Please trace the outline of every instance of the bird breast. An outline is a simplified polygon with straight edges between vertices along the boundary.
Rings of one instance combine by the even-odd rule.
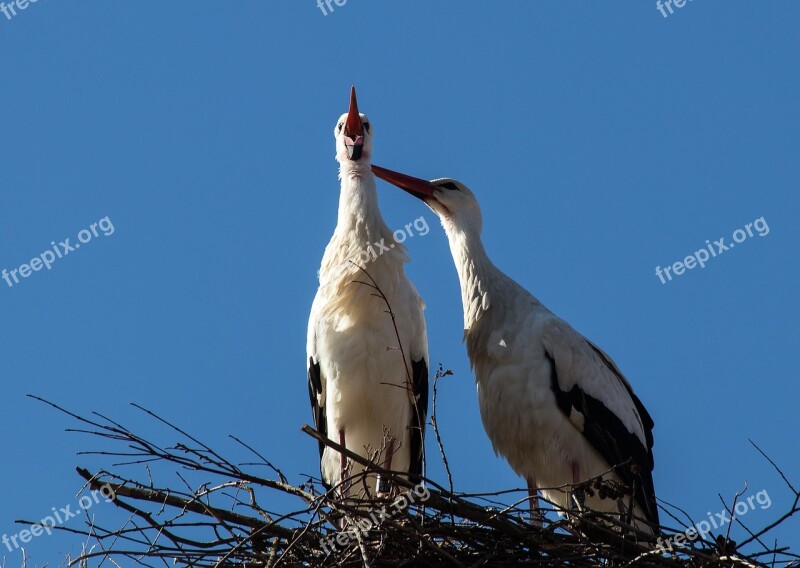
[[[537,306],[527,301],[511,312],[500,314],[493,308],[468,332],[466,340],[471,361],[475,370],[479,405],[482,421],[496,453],[506,457],[514,468],[517,454],[527,454],[526,459],[547,452],[541,441],[557,431],[552,427],[564,419],[557,412],[549,382],[549,364],[545,358],[535,313]]]
[[[410,420],[410,404],[406,368],[411,369],[410,346],[425,333],[422,317],[422,302],[403,273],[380,269],[377,261],[366,268],[377,282],[396,315],[397,334],[385,302],[377,293],[366,274],[359,272],[321,287],[319,293],[324,296],[316,326],[317,352],[327,379],[328,416],[341,427],[346,423],[349,428],[356,422],[367,424],[383,424],[397,435],[405,429]],[[399,349],[401,342],[407,359]]]

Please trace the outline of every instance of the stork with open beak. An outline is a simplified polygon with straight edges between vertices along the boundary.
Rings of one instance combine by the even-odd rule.
[[[543,306],[535,297],[491,263],[481,241],[482,215],[476,198],[464,184],[452,179],[438,179],[430,182],[373,165],[374,174],[425,202],[441,219],[460,280],[467,352],[476,376],[479,405],[483,424],[494,448],[528,484],[532,508],[538,509],[538,489],[573,485],[601,475],[633,488],[634,506],[632,524],[642,531],[651,532],[648,523],[658,525],[658,513],[653,482],[653,421],[614,361],[604,352]],[[565,510],[586,505],[597,511],[617,512],[628,500],[601,499],[599,495],[590,496],[553,489],[542,490],[547,498]]]
[[[413,477],[423,475],[424,429],[427,417],[428,385],[428,347],[422,300],[404,272],[404,265],[408,260],[405,248],[394,240],[379,211],[375,178],[370,169],[373,130],[367,117],[359,112],[354,87],[351,91],[349,112],[340,117],[334,131],[341,184],[337,226],[323,256],[319,272],[319,286],[310,314],[307,342],[309,394],[316,427],[323,435],[365,458],[374,460],[385,469],[407,472]],[[346,497],[350,492],[347,459],[337,452],[320,443],[321,477],[328,486],[339,486],[340,495]],[[365,480],[363,495],[369,498],[376,483],[378,494],[386,493],[390,487],[369,475]],[[370,277],[385,296],[395,316],[393,323],[386,304],[373,287]],[[349,478],[361,475],[364,468],[354,463]],[[376,254],[377,242],[385,248]]]

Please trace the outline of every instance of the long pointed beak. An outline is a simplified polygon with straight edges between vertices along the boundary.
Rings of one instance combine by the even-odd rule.
[[[350,106],[344,129],[345,144],[347,149],[348,158],[355,161],[361,158],[364,141],[364,131],[357,104],[355,87],[351,86]]]
[[[434,191],[436,187],[428,181],[374,165],[370,167],[376,176],[402,189],[425,202],[433,198]]]

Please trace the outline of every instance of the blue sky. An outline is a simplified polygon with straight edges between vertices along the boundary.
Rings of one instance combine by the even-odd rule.
[[[453,176],[470,185],[483,206],[485,244],[495,263],[615,358],[655,418],[657,495],[701,517],[749,483],[748,494],[767,489],[773,507],[749,513],[745,521],[758,527],[782,514],[790,493],[748,442],[752,438],[796,481],[800,479],[797,433],[798,299],[800,81],[796,2],[690,2],[665,19],[652,2],[449,2],[349,0],[325,17],[312,0],[277,2],[74,3],[40,0],[9,20],[0,14],[2,65],[0,125],[0,267],[11,271],[104,218],[115,228],[10,287],[0,279],[0,428],[2,444],[0,535],[19,532],[14,518],[36,519],[77,500],[76,464],[96,469],[106,462],[75,454],[97,443],[63,431],[73,422],[24,396],[33,392],[82,413],[98,410],[160,440],[163,432],[127,405],[137,401],[234,456],[240,453],[225,436],[235,434],[258,448],[289,474],[318,473],[316,444],[298,430],[311,419],[306,391],[305,333],[320,257],[335,224],[338,188],[332,129],[353,83],[375,130],[375,163],[425,177]],[[440,387],[439,420],[457,487],[468,492],[520,486],[509,466],[494,455],[479,421],[474,382],[463,347],[460,295],[446,240],[433,214],[406,194],[381,183],[380,203],[388,224],[396,229],[424,214],[432,230],[407,241],[412,261],[407,270],[426,301],[431,360],[455,371]],[[666,267],[763,216],[770,233],[752,238],[663,285],[655,273],[656,266]],[[40,536],[27,546],[33,565],[54,564],[81,547],[77,538]],[[799,547],[797,519],[775,535]],[[3,550],[8,567],[19,565],[21,552]],[[91,512],[113,520],[113,507],[100,504]],[[445,479],[439,460],[432,454],[430,474]]]

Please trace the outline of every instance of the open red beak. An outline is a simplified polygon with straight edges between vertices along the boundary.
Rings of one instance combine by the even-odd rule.
[[[433,193],[436,187],[428,181],[390,170],[372,164],[371,168],[376,177],[384,180],[402,189],[425,202],[433,198]]]
[[[364,141],[364,129],[361,120],[357,104],[355,87],[351,86],[350,106],[344,129],[345,143],[349,159],[354,161],[360,159],[362,154]]]

